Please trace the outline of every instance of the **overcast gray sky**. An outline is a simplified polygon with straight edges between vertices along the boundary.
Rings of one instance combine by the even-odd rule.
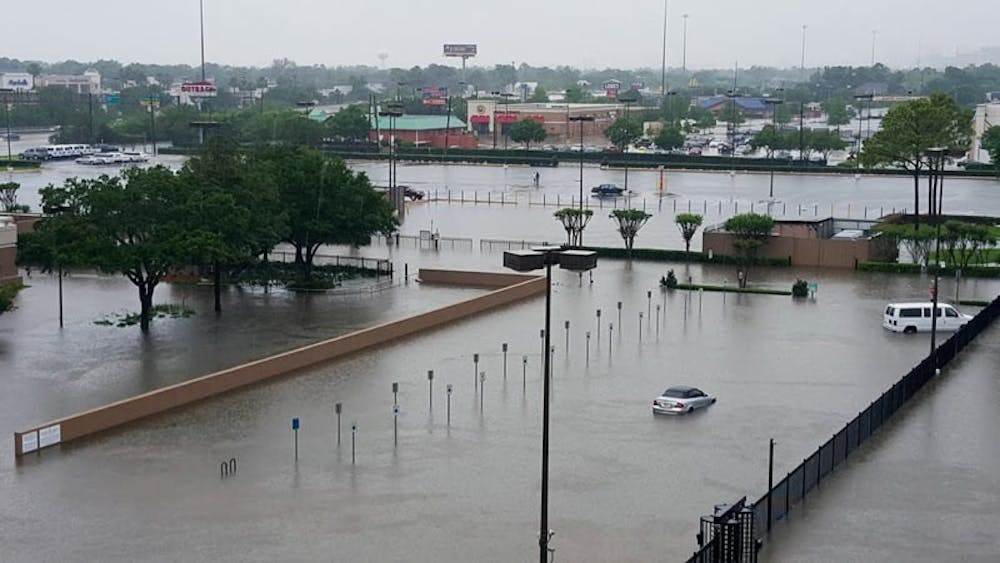
[[[660,67],[663,0],[506,0],[498,4],[469,0],[205,0],[206,58],[213,63],[266,66],[275,58],[287,57],[302,65],[378,64],[378,52],[388,53],[387,67],[444,63],[442,43],[478,43],[480,55],[472,64],[518,63],[587,67]],[[920,52],[924,62],[1000,44],[994,25],[1000,11],[998,0],[961,0],[933,3],[929,0],[808,1],[804,0],[673,0],[669,2],[668,66],[681,66],[683,13],[688,13],[687,66],[693,68],[763,65],[798,66],[800,59],[802,25],[806,25],[806,66],[870,64],[872,32],[876,30],[876,59],[892,66],[914,66]],[[2,9],[5,22],[0,37],[0,56],[51,61],[111,58],[125,62],[198,63],[198,0],[171,0],[158,2],[53,0],[43,3],[6,0]]]

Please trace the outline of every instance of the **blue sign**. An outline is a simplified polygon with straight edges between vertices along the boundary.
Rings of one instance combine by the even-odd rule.
[[[300,427],[300,422],[299,418],[295,417],[297,418],[292,418],[291,423],[292,429],[297,431]]]
[[[118,104],[120,100],[119,95],[115,94],[106,94],[104,102],[108,105],[113,105]]]

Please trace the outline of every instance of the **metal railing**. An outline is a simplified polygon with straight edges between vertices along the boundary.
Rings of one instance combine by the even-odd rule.
[[[888,422],[894,414],[960,352],[1000,315],[1000,297],[998,297],[861,412],[748,508],[753,514],[753,538],[744,538],[745,544],[742,549],[759,546],[773,524],[783,518],[811,492],[817,489],[822,481],[847,459],[851,453]],[[702,531],[699,535],[699,549],[688,563],[737,563],[745,560],[732,558],[723,551],[707,549],[712,537],[705,543],[705,517],[702,518]]]
[[[379,276],[393,276],[393,266],[391,261],[387,259],[355,256],[348,256],[316,254],[313,261],[314,265],[330,265],[342,267],[350,267],[373,271]],[[295,258],[294,252],[274,251],[268,254],[268,260],[283,263],[293,262]]]
[[[550,242],[544,242],[520,240],[498,239],[480,239],[480,251],[509,250],[513,250],[517,249],[521,250],[550,245]]]

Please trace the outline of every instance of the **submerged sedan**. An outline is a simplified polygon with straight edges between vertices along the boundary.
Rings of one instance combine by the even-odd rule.
[[[680,414],[689,413],[696,409],[716,403],[716,398],[694,387],[682,386],[677,386],[669,388],[653,401],[653,414]]]

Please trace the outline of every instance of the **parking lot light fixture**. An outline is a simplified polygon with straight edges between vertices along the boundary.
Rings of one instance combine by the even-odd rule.
[[[521,272],[530,272],[544,268],[546,272],[545,323],[544,335],[545,341],[543,350],[551,350],[550,338],[551,332],[551,271],[553,265],[557,265],[562,269],[578,272],[588,271],[596,267],[597,259],[596,252],[579,250],[564,250],[556,246],[547,246],[519,251],[508,251],[504,253],[503,263],[506,268]],[[540,563],[546,563],[548,556],[549,529],[548,524],[548,480],[551,353],[544,353],[543,388],[542,451],[539,549]]]

